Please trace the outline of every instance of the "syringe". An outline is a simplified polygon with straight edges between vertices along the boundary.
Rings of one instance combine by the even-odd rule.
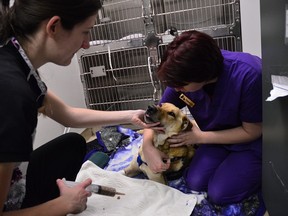
[[[86,190],[90,192],[98,194],[107,196],[111,196],[114,197],[116,195],[126,195],[123,193],[117,192],[115,188],[104,186],[102,186],[94,184],[90,184],[90,185],[86,187]],[[71,187],[73,187],[79,184],[79,182],[69,181],[65,180],[64,183],[65,181],[66,186]]]

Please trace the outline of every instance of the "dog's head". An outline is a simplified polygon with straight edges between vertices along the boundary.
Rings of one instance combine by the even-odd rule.
[[[151,123],[160,122],[161,126],[162,126],[166,129],[164,130],[171,132],[178,133],[182,131],[191,130],[192,126],[192,124],[188,118],[179,108],[174,105],[170,103],[162,103],[161,105],[157,105],[149,106],[148,107],[145,114],[145,122],[147,123]]]

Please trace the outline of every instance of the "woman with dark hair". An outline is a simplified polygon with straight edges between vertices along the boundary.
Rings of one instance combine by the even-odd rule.
[[[245,53],[220,50],[213,38],[203,33],[194,30],[182,33],[169,44],[158,69],[158,77],[167,87],[160,102],[170,102],[181,108],[187,106],[189,110],[199,127],[195,126],[188,132],[184,132],[169,139],[170,146],[192,145],[197,144],[198,147],[190,165],[183,174],[187,185],[191,190],[207,192],[209,200],[214,204],[222,205],[240,202],[244,199],[259,192],[261,187],[262,127],[262,94],[261,61],[258,57]],[[153,131],[145,128],[143,149],[148,166],[155,172],[166,170],[169,166],[169,159],[167,164],[162,161],[167,161],[167,157],[152,146],[152,140]]]
[[[89,33],[95,22],[97,13],[101,6],[100,0],[16,0],[10,5],[10,0],[0,0],[0,97],[2,98],[0,110],[0,215],[22,215],[36,216],[43,215],[50,216],[73,214],[82,212],[86,207],[87,197],[91,194],[84,189],[91,183],[91,178],[72,188],[67,187],[62,179],[74,180],[82,164],[86,151],[86,142],[81,135],[74,133],[69,133],[61,136],[33,151],[32,145],[39,112],[67,127],[76,127],[83,128],[118,124],[123,123],[131,123],[144,128],[154,126],[158,124],[147,125],[142,121],[145,110],[109,111],[99,111],[72,107],[66,104],[49,90],[39,76],[37,69],[43,65],[49,62],[64,66],[70,64],[72,57],[80,48],[89,49]],[[25,192],[23,188],[22,174],[17,167],[21,161],[29,161],[26,179],[26,194],[21,210],[13,210],[20,208]]]

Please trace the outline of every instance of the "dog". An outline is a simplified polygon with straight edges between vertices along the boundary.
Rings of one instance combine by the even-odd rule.
[[[127,176],[132,177],[142,172],[151,180],[164,184],[167,184],[166,175],[170,173],[177,172],[184,168],[188,166],[194,154],[195,150],[194,146],[188,145],[190,146],[171,147],[167,141],[168,138],[180,132],[185,131],[191,130],[193,126],[191,122],[188,118],[179,108],[174,105],[170,103],[163,103],[160,105],[147,106],[149,107],[146,111],[144,119],[146,123],[160,122],[160,124],[165,130],[165,134],[154,130],[154,135],[153,140],[154,146],[164,153],[169,156],[170,162],[170,166],[168,170],[164,172],[160,173],[153,173],[149,168],[145,160],[142,150],[142,144],[140,147],[137,155],[135,155],[132,161],[128,167],[124,169],[124,174]]]

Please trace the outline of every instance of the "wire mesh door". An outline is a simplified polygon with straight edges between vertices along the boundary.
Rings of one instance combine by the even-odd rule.
[[[127,49],[129,48],[118,50],[114,50],[109,53],[105,52],[97,53],[89,55],[84,55],[80,58],[83,65],[82,81],[85,85],[86,90],[90,108],[104,110],[125,110],[133,108],[142,108],[147,105],[147,101],[153,100],[153,88],[151,88],[151,79],[148,72],[149,68],[147,63],[148,59],[148,49],[145,47],[140,47]]]
[[[220,48],[236,51],[242,51],[241,41],[239,0],[104,0],[102,8],[97,17],[96,23],[91,32],[90,48],[86,50],[80,50],[77,54],[80,67],[80,74],[85,96],[86,104],[88,108],[100,110],[111,110],[144,109],[149,105],[155,103],[160,99],[162,92],[162,87],[155,75],[159,63],[164,50],[168,43],[172,41],[174,37],[184,31],[195,29],[202,31],[214,37]]]

